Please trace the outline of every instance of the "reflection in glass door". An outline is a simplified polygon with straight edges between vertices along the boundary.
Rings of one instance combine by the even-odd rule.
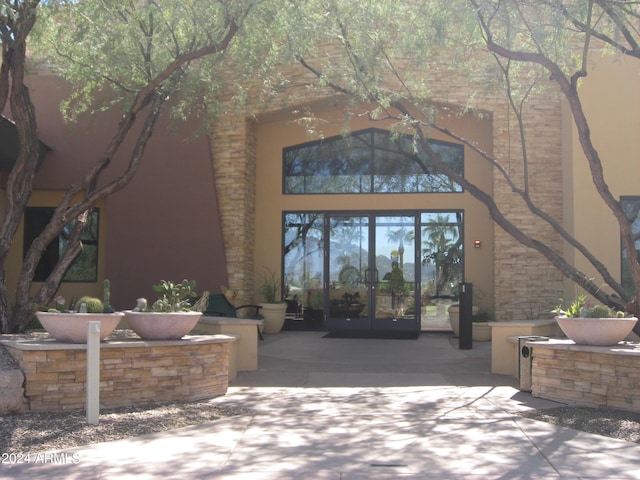
[[[325,327],[329,330],[366,330],[370,329],[369,308],[369,301],[371,294],[371,286],[369,282],[369,244],[370,238],[369,218],[365,216],[338,216],[328,218],[328,271],[329,287],[325,293],[325,303],[328,307],[326,315]]]
[[[420,330],[416,312],[415,296],[416,260],[416,215],[379,215],[370,214],[349,216],[330,216],[328,223],[328,270],[329,287],[326,292],[326,303],[327,307],[325,326],[328,330],[350,330],[388,332],[410,332],[418,335]]]
[[[458,302],[458,284],[463,281],[463,216],[462,211],[443,212],[421,212],[420,217],[421,257],[420,279],[421,305],[421,330],[449,330],[450,326],[448,307]]]
[[[283,260],[286,298],[294,305],[293,312],[299,312],[302,306],[303,318],[296,316],[296,321],[309,329],[378,331],[383,332],[418,332],[422,330],[446,330],[450,328],[447,309],[456,299],[458,282],[463,281],[463,213],[459,211],[419,212],[404,213],[388,212],[362,213],[298,212],[286,213],[284,217]]]
[[[373,330],[393,332],[411,332],[420,333],[416,312],[416,251],[415,247],[416,241],[415,229],[416,219],[414,215],[408,216],[375,216],[375,234],[373,241],[372,272],[372,289],[375,294],[372,297],[373,310],[372,325]]]

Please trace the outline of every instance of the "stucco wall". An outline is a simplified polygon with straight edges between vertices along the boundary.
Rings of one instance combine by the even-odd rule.
[[[304,126],[296,122],[266,116],[257,123],[258,141],[256,223],[255,242],[256,276],[261,277],[263,267],[279,272],[281,268],[282,236],[282,211],[324,210],[328,211],[421,210],[462,209],[465,213],[465,269],[466,281],[473,282],[478,304],[486,311],[492,310],[493,287],[493,235],[490,218],[484,207],[466,193],[357,195],[332,194],[328,195],[282,195],[282,151],[284,147],[307,142],[318,136],[309,136]],[[477,141],[484,150],[491,150],[491,119],[481,120],[469,116],[451,121],[452,126]],[[491,191],[491,172],[487,165],[482,163],[477,155],[468,148],[465,152],[465,175]],[[337,108],[315,110],[315,114],[323,120],[320,134],[325,137],[340,135],[345,126],[342,109]],[[350,132],[369,128],[392,128],[392,122],[368,121],[365,116],[353,116],[348,125]],[[479,250],[472,246],[475,239],[482,240],[482,246]],[[446,140],[441,134],[433,138]]]
[[[180,281],[185,278],[196,280],[198,290],[214,291],[227,281],[227,276],[209,142],[205,135],[196,136],[201,121],[196,118],[190,119],[173,132],[171,122],[165,116],[159,122],[146,150],[141,167],[131,184],[101,204],[100,243],[99,247],[100,265],[98,282],[91,284],[63,284],[59,292],[69,297],[85,294],[102,294],[102,279],[109,278],[112,286],[112,304],[117,309],[132,308],[137,297],[156,298],[150,286],[163,279]],[[81,115],[75,123],[64,122],[58,106],[69,90],[58,76],[34,75],[29,80],[33,102],[36,107],[40,139],[52,148],[34,182],[35,190],[31,204],[51,206],[53,200],[61,195],[62,189],[83,174],[102,152],[116,129],[120,114],[117,109],[103,114]],[[22,230],[19,230],[12,252],[8,283],[11,296],[22,260]],[[125,152],[113,159],[113,169],[120,172],[125,168],[133,141],[125,143]],[[106,173],[105,180],[112,178],[114,174]]]
[[[639,61],[620,56],[601,56],[594,51],[591,71],[587,77],[581,81],[580,92],[583,96],[584,109],[590,124],[592,141],[598,152],[604,167],[605,180],[615,197],[634,195],[640,195],[640,184],[638,180],[638,167],[640,160],[640,144],[637,140],[640,123],[640,65]],[[592,182],[589,167],[572,124],[571,153],[567,156],[568,168],[574,182],[566,192],[575,207],[572,211],[573,215],[567,219],[567,225],[574,230],[580,240],[601,259],[615,278],[620,279],[620,237],[618,224],[598,195]],[[574,258],[577,266],[584,269],[587,275],[599,281],[594,269],[588,265],[581,256]],[[574,290],[574,286],[569,286],[568,291]]]

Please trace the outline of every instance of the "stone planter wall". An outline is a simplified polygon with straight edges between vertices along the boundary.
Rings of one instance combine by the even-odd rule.
[[[613,347],[580,346],[565,340],[551,340],[547,342],[527,344],[532,347],[532,394],[537,397],[569,404],[589,406],[604,406],[640,412],[640,345],[621,344]]]
[[[225,395],[228,385],[229,346],[235,337],[220,336],[194,336],[175,341],[143,341],[135,338],[109,341],[101,343],[100,360],[100,408],[148,404],[156,402],[191,401]],[[11,339],[1,342],[18,363],[25,376],[25,394],[28,411],[65,411],[85,408],[86,394],[86,345],[76,344],[64,344],[56,341]]]

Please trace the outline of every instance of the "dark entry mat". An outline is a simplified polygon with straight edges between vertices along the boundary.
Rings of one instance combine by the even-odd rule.
[[[381,332],[344,331],[340,332],[329,332],[321,338],[330,338],[368,339],[409,339],[413,340],[418,339],[420,333],[410,332]]]

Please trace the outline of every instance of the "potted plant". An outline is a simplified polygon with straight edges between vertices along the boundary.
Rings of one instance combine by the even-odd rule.
[[[586,300],[586,296],[581,295],[566,309],[558,307],[552,312],[557,314],[555,319],[565,335],[579,345],[608,346],[615,345],[626,338],[632,330],[638,319],[624,312],[617,311],[609,307],[602,305],[589,306]]]
[[[163,280],[158,284],[153,286],[154,291],[158,294],[159,298],[149,307],[145,298],[138,298],[136,307],[132,310],[124,311],[125,319],[132,330],[144,340],[176,340],[181,338],[192,330],[197,323],[205,306],[202,304],[208,300],[208,292],[204,292],[200,299],[193,305],[189,300],[198,296],[195,291],[195,281],[189,281],[185,279],[180,283]]]
[[[485,313],[480,313],[482,314],[473,315],[472,320],[472,340],[475,342],[487,342],[492,340],[491,332],[491,327],[488,322],[492,320],[490,315]]]
[[[453,304],[449,306],[448,311],[451,327],[455,337],[458,337],[460,332],[459,325],[459,316],[460,308],[459,304]],[[479,313],[479,307],[476,305],[472,305],[472,316],[476,317]]]
[[[66,300],[61,294],[54,298],[55,307],[42,311],[37,311],[36,315],[43,328],[56,340],[67,343],[87,343],[88,321],[100,321],[100,339],[103,340],[113,332],[124,315],[122,312],[114,312],[110,305],[110,285],[109,280],[104,281],[103,299],[87,296],[81,297],[77,302],[71,302],[69,309],[65,308]]]
[[[258,289],[258,293],[264,298],[265,302],[258,304],[262,307],[260,312],[263,317],[264,329],[264,333],[277,333],[281,331],[285,321],[287,305],[281,298],[281,280],[273,271],[265,270],[262,282]]]

